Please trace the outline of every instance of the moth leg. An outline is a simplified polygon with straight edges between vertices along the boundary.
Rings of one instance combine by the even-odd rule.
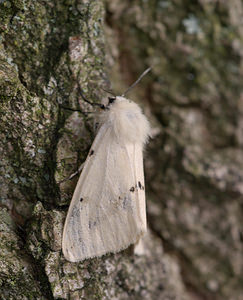
[[[70,107],[62,106],[64,105],[59,105],[60,107],[61,108],[65,110],[68,110],[73,112],[77,112],[81,113],[85,115],[87,114],[91,114],[95,112],[89,111],[83,111],[79,109],[75,109]]]
[[[138,241],[133,245],[134,247],[133,252],[134,250],[134,254],[140,256],[145,255],[146,252],[144,242],[144,237],[140,237]]]
[[[84,166],[84,163],[82,163],[76,172],[73,173],[68,177],[58,182],[58,184],[59,184],[72,179],[73,178],[77,175],[80,174]]]
[[[79,168],[78,171],[78,173],[82,173],[81,172],[84,166],[84,163],[82,163]]]

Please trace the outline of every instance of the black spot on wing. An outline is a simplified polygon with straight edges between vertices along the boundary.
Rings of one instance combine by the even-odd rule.
[[[138,186],[140,190],[144,190],[144,185],[143,187],[140,181],[138,181]]]
[[[81,196],[80,201],[81,202],[84,200]]]
[[[132,186],[130,189],[130,192],[134,192],[135,190],[134,186],[133,188]]]
[[[89,156],[92,156],[94,154],[94,150],[91,150]]]

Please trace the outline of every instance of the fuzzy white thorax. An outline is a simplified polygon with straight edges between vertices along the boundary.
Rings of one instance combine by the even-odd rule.
[[[108,122],[113,130],[115,137],[118,139],[128,143],[136,143],[145,144],[150,134],[150,126],[148,121],[138,105],[130,100],[120,96],[117,96],[113,103],[109,105],[109,109],[101,115],[101,122],[106,123]]]

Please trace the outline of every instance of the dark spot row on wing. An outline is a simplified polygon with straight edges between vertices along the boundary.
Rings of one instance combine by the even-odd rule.
[[[130,192],[134,192],[136,190],[137,191],[139,187],[140,190],[144,190],[144,186],[142,185],[140,181],[138,181],[138,185],[136,184],[134,188],[133,185],[130,189]]]

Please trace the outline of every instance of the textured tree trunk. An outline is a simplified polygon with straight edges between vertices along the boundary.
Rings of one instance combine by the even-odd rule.
[[[243,95],[242,84],[243,62],[243,4],[241,0],[221,1],[200,0],[196,1],[182,0],[115,0],[103,2],[99,0],[56,0],[52,1],[0,0],[0,168],[1,172],[0,217],[0,299],[159,299],[240,300],[243,293],[243,233],[242,229],[243,185]],[[94,111],[93,107],[83,101],[78,91],[79,84],[87,98],[98,103],[107,95],[103,90],[112,88],[119,96],[147,66],[153,66],[152,71],[128,96],[139,103],[152,124],[153,136],[145,154],[146,188],[149,232],[143,241],[143,253],[134,253],[133,247],[114,255],[112,254],[78,263],[71,263],[65,260],[61,251],[61,243],[63,224],[77,179],[61,181],[77,170],[85,158],[95,134],[93,125],[94,115],[69,110]]]

